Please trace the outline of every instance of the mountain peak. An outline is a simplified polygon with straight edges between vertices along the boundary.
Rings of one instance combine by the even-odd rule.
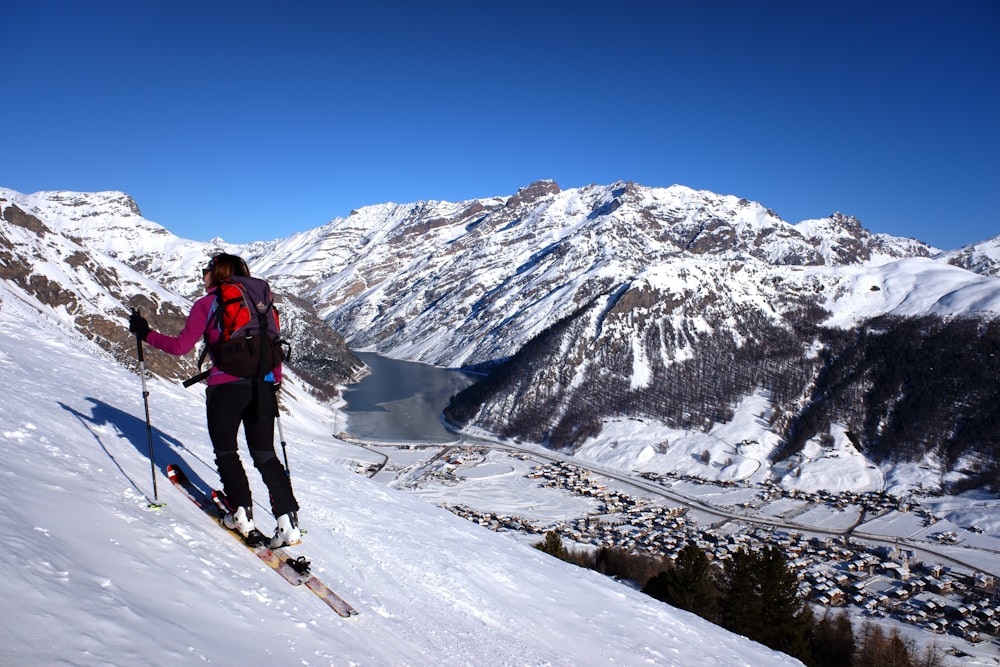
[[[507,203],[507,208],[514,208],[533,203],[544,197],[557,194],[562,191],[554,180],[539,180],[519,189],[517,193],[510,198]]]

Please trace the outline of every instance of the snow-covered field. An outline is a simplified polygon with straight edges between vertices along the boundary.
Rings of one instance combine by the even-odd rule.
[[[595,499],[575,496],[559,490],[541,486],[537,480],[529,479],[526,475],[540,462],[515,458],[504,452],[491,452],[485,461],[460,469],[456,474],[460,481],[457,485],[431,481],[421,482],[414,491],[416,495],[436,505],[450,505],[461,504],[478,511],[519,516],[536,522],[540,525],[549,525],[583,516],[596,510],[598,503]]]
[[[140,382],[55,320],[38,314],[46,308],[4,289],[0,293],[0,361],[6,392],[0,407],[0,438],[5,452],[0,469],[0,527],[8,544],[1,577],[3,665],[255,665],[792,665],[795,661],[638,593],[603,576],[560,562],[516,541],[475,526],[422,499],[352,472],[360,449],[332,438],[334,415],[311,400],[293,380],[285,390],[283,426],[306,538],[299,552],[313,559],[315,571],[362,612],[355,619],[340,619],[308,591],[292,588],[216,527],[172,487],[161,472],[169,461],[181,462],[206,488],[217,483],[205,429],[202,392],[151,379],[149,397],[160,511],[146,508],[154,495]],[[264,493],[251,470],[258,497],[257,518],[266,531],[270,526]]]

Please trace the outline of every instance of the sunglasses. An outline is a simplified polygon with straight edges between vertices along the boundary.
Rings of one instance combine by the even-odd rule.
[[[202,270],[201,276],[202,278],[211,272],[213,268],[217,262],[217,258],[213,257],[209,262],[207,266]]]

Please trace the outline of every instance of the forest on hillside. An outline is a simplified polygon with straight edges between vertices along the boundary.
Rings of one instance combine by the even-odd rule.
[[[798,578],[780,549],[772,546],[760,550],[740,549],[729,559],[721,563],[710,560],[706,552],[693,541],[684,546],[673,559],[629,552],[620,549],[603,547],[595,551],[567,548],[558,533],[550,530],[536,548],[562,560],[637,584],[644,593],[675,607],[689,611],[732,632],[745,636],[800,660],[809,667],[943,667],[949,663],[946,654],[933,643],[919,648],[912,639],[905,639],[897,628],[887,632],[877,623],[868,620],[856,631],[846,610],[825,610],[821,616],[798,594]]]
[[[639,389],[630,385],[634,351],[633,342],[609,337],[574,355],[574,345],[586,336],[594,316],[592,305],[562,319],[454,398],[444,413],[447,420],[457,426],[473,423],[506,438],[543,443],[557,450],[571,450],[599,431],[602,420],[611,417],[651,418],[678,429],[707,430],[714,424],[730,420],[738,401],[756,391],[768,392],[775,408],[770,426],[784,439],[776,460],[794,455],[811,437],[829,443],[832,424],[843,424],[857,449],[875,461],[915,461],[931,454],[949,470],[961,469],[967,486],[999,485],[1000,406],[1000,322],[965,319],[879,317],[847,331],[821,326],[826,313],[818,308],[797,310],[780,323],[752,309],[734,314],[742,340],[719,328],[710,336],[661,326],[646,326],[642,342],[653,376]],[[692,353],[687,357],[664,365],[661,352],[684,346]]]

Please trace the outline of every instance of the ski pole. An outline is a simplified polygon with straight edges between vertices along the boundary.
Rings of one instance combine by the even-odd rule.
[[[276,420],[279,434],[279,438],[282,449],[284,459],[286,474],[290,479],[291,476],[287,454],[287,449],[282,427],[281,425],[280,410],[280,406],[277,406],[276,411]]]
[[[158,500],[158,494],[155,470],[154,451],[148,399],[149,393],[147,386],[144,359],[143,342],[137,333],[136,337],[137,343],[137,351],[140,369],[140,373],[142,384],[142,392],[144,404],[147,435],[154,497],[150,507],[160,507]],[[138,309],[133,309],[133,313],[138,313]]]

